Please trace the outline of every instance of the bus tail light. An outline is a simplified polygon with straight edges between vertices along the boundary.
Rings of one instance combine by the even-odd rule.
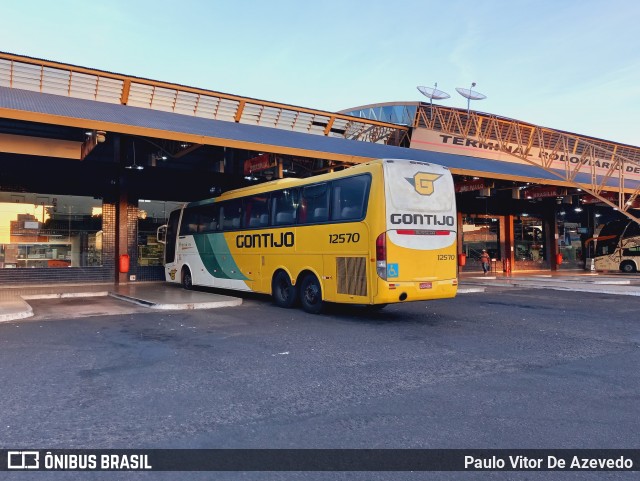
[[[387,280],[387,264],[386,260],[387,256],[386,247],[386,233],[382,233],[377,237],[376,242],[376,268],[378,276],[384,280]]]

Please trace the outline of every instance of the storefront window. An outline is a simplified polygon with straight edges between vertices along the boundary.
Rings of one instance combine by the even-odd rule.
[[[172,211],[181,207],[184,203],[147,200],[140,199],[138,206],[138,266],[159,266],[163,265],[163,245],[157,242],[157,228],[166,224],[169,216]]]
[[[471,270],[481,270],[480,257],[483,249],[486,249],[492,259],[500,260],[499,239],[499,219],[495,217],[481,216],[483,217],[465,217],[463,220],[463,252],[467,257],[466,267]]]
[[[593,227],[598,217],[593,217],[595,210],[591,207],[587,208],[588,212],[583,212],[582,208],[579,207],[575,209],[564,209],[558,212],[557,220],[558,224],[558,251],[562,256],[562,262],[559,267],[565,269],[585,268],[585,259],[589,253],[585,251],[585,241],[593,235]]]
[[[546,261],[546,254],[544,242],[543,221],[538,218],[524,215],[514,220],[514,257],[516,265],[518,269],[539,269],[548,268]]]
[[[71,196],[30,193],[15,193],[1,192],[0,197],[0,268],[56,268],[102,266],[102,200],[89,197]]]

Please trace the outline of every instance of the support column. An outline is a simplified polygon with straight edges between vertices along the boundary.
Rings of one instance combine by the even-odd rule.
[[[127,283],[128,279],[128,273],[121,273],[119,267],[120,256],[128,254],[128,239],[129,235],[128,224],[128,186],[126,172],[123,168],[122,160],[124,157],[124,143],[122,138],[119,134],[114,140],[114,160],[118,166],[117,192],[115,202],[115,248],[114,252],[115,256],[115,284]]]
[[[128,280],[128,273],[122,273],[119,269],[119,261],[121,256],[128,254],[128,196],[123,184],[125,184],[122,173],[120,179],[118,197],[116,204],[116,247],[115,251],[116,257],[116,284],[126,283]]]
[[[548,254],[548,260],[552,271],[557,271],[559,267],[557,263],[557,255],[559,252],[558,241],[559,233],[558,224],[556,221],[556,207],[554,204],[545,214],[543,219],[544,225],[544,231],[546,232],[545,239],[546,251]]]
[[[515,258],[514,251],[515,240],[514,239],[514,215],[506,215],[500,218],[500,251],[503,264],[503,271],[506,271],[505,266],[505,261],[509,261],[511,271],[513,271]]]

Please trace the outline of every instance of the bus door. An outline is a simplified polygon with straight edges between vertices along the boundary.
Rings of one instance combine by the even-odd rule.
[[[165,264],[173,263],[175,260],[175,256],[176,244],[178,229],[179,221],[181,210],[177,210],[172,212],[171,212],[167,226],[166,231],[166,241],[164,254],[164,258]]]

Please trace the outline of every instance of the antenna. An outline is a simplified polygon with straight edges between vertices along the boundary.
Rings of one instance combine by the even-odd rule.
[[[140,170],[144,170],[144,166],[136,164],[135,146],[135,142],[132,142],[133,152],[133,164],[125,166],[126,169]]]
[[[471,89],[476,86],[476,82],[472,82],[470,89],[462,88],[456,88],[456,90],[459,94],[467,99],[467,110],[469,115],[470,109],[470,100],[482,100],[487,98],[485,95]]]

